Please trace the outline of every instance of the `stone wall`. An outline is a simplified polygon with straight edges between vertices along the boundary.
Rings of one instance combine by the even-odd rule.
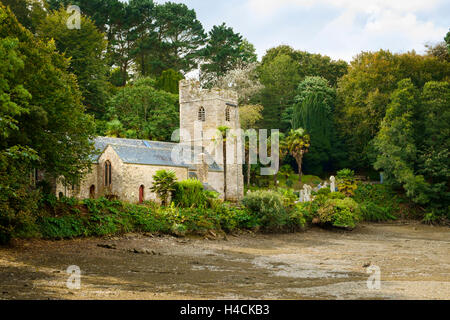
[[[153,175],[159,170],[174,171],[178,181],[185,180],[188,178],[188,168],[179,167],[161,166],[130,164],[124,163],[109,145],[99,159],[99,164],[92,164],[92,172],[86,174],[80,182],[78,186],[75,186],[73,191],[71,186],[64,187],[61,178],[56,187],[56,195],[58,195],[61,191],[63,195],[69,197],[76,197],[80,199],[90,198],[90,189],[93,184],[95,187],[95,198],[110,195],[115,196],[121,200],[133,203],[139,203],[139,189],[142,184],[144,187],[144,200],[158,200],[156,196],[150,189],[153,184]],[[112,182],[110,187],[105,187],[105,165],[106,161],[110,161],[111,165],[111,176]]]
[[[63,179],[62,177],[57,180],[55,193],[57,197],[61,194],[67,197],[76,197],[80,199],[85,199],[90,197],[90,190],[91,186],[94,186],[96,194],[98,190],[98,164],[91,164],[91,172],[85,173],[79,183],[73,186],[71,185],[64,186]]]
[[[237,95],[234,91],[218,89],[201,89],[198,82],[183,80],[180,83],[180,128],[184,129],[189,133],[189,137],[181,137],[181,142],[204,147],[207,152],[211,154],[219,165],[223,167],[222,145],[216,141],[214,137],[207,136],[206,132],[216,130],[222,126],[226,126],[233,130],[240,129],[240,125],[239,114],[237,105],[238,101]],[[243,194],[243,183],[242,164],[236,164],[234,155],[232,163],[227,165],[227,199],[232,200],[238,200],[242,198]],[[197,138],[194,133],[194,126],[199,123],[198,115],[200,107],[205,108],[205,121],[201,122],[204,135]],[[224,176],[222,171],[221,176],[222,186],[218,187],[218,182],[208,179],[208,183],[223,193],[223,184]],[[229,148],[236,151],[236,138],[229,140]],[[230,122],[226,118],[226,111],[228,107],[230,114]],[[238,137],[240,143],[241,137]]]
[[[150,189],[153,184],[153,175],[155,175],[157,170],[162,170],[173,171],[177,177],[177,181],[180,181],[188,179],[188,168],[163,166],[142,165],[132,164],[127,164],[124,166],[123,177],[123,182],[121,186],[120,199],[130,202],[135,203],[139,202],[139,189],[142,184],[144,187],[144,201],[151,200],[155,201],[158,200],[156,196]]]

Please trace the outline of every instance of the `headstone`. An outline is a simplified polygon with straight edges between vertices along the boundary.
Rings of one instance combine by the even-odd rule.
[[[304,202],[310,202],[311,200],[311,195],[312,187],[306,184],[303,186],[304,198]]]
[[[330,188],[331,192],[335,192],[336,190],[336,184],[335,186],[336,181],[334,176],[331,176],[330,179]]]
[[[299,195],[299,202],[304,202],[304,190],[300,190]]]

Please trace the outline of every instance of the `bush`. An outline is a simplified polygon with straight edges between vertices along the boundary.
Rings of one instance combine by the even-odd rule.
[[[33,150],[13,147],[5,151],[0,151],[0,244],[8,244],[13,237],[29,237],[34,236],[37,231],[37,227],[35,223],[39,200],[41,194],[39,190],[34,190],[30,185],[30,178],[28,173],[32,169],[31,164],[36,157]]]
[[[361,210],[362,216],[365,221],[373,221],[375,222],[392,220],[396,220],[395,212],[399,210],[399,202],[400,200],[392,189],[392,188],[386,185],[377,184],[377,185],[359,183],[357,188],[355,191],[354,200],[359,203]]]
[[[343,193],[348,197],[353,196],[355,191],[357,187],[354,176],[354,171],[350,169],[343,169],[337,172],[337,179],[338,191]]]
[[[330,188],[326,187],[328,188],[322,188],[318,190],[316,194],[319,195],[321,195],[328,196],[331,192]]]
[[[326,201],[324,206],[318,209],[316,218],[318,218],[318,223],[322,225],[330,225],[335,227],[350,228],[354,228],[359,220],[360,222],[360,213],[358,205],[353,199],[349,198],[343,199],[329,199]]]
[[[285,225],[289,218],[286,210],[283,204],[283,197],[277,192],[261,190],[247,193],[247,195],[243,198],[242,203],[243,205],[256,215],[260,222],[262,227],[269,230],[280,229]]]
[[[194,207],[198,207],[202,208],[207,206],[207,197],[203,185],[199,180],[195,179],[189,179],[175,183],[174,193],[173,194],[173,202],[177,205],[186,208]]]
[[[277,188],[276,191],[281,197],[283,202],[284,207],[288,207],[293,206],[298,199],[300,197],[294,193],[293,189],[291,189]]]

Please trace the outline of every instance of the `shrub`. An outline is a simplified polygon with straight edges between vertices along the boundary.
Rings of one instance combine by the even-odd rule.
[[[340,192],[331,192],[326,196],[330,199],[344,199],[346,198],[345,194],[344,194]]]
[[[203,185],[199,180],[195,179],[189,179],[175,183],[173,195],[173,202],[177,205],[185,208],[194,207],[204,207],[207,205],[207,201],[205,191]]]
[[[168,198],[170,197],[175,188],[176,174],[172,171],[158,170],[153,177],[154,182],[150,189],[157,194],[161,201],[163,206],[167,205]]]
[[[0,151],[0,244],[5,244],[9,243],[10,239],[17,236],[24,237],[32,236],[36,231],[36,226],[35,222],[40,194],[39,190],[33,190],[30,186],[30,180],[29,173],[32,167],[31,164],[38,158],[32,149],[14,147],[7,150]],[[2,125],[2,118],[0,115],[0,128]]]
[[[337,172],[337,178],[338,190],[343,193],[347,196],[349,197],[354,195],[354,191],[356,190],[357,186],[355,182],[354,173],[354,171],[350,169],[343,169]]]
[[[328,188],[322,188],[317,191],[317,195],[321,195],[328,196],[331,192],[330,188],[326,187]]]
[[[269,191],[253,191],[255,192],[250,192],[243,198],[242,203],[243,205],[256,215],[260,222],[262,227],[266,229],[279,229],[286,224],[288,217],[285,207],[283,205],[283,199],[281,195],[277,192]]]
[[[319,208],[317,212],[318,223],[325,225],[331,225],[335,227],[354,228],[356,224],[360,219],[360,213],[358,205],[353,199],[349,198],[343,199],[328,199],[323,207]]]
[[[281,196],[283,203],[284,206],[286,207],[293,206],[296,200],[297,201],[298,200],[298,196],[294,193],[293,189],[277,188],[276,191]]]
[[[87,235],[86,229],[84,225],[84,221],[80,217],[74,216],[65,216],[63,217],[44,217],[39,220],[40,231],[43,237],[47,239],[61,239],[77,237],[83,235]]]
[[[354,200],[360,204],[361,211],[363,219],[367,221],[373,221],[377,222],[381,221],[394,220],[396,219],[395,213],[399,208],[399,202],[400,200],[392,189],[392,188],[386,185],[382,185],[378,184],[376,185],[359,183],[357,188],[355,191]]]
[[[288,224],[294,229],[298,229],[304,227],[306,224],[306,218],[305,213],[302,206],[295,206],[293,210],[290,211],[289,216],[289,220]]]

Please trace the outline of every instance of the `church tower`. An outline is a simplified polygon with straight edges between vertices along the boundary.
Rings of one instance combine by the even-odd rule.
[[[237,94],[233,91],[214,88],[212,89],[202,89],[198,81],[186,80],[181,80],[179,84],[180,120],[180,129],[186,130],[187,136],[181,135],[180,142],[189,144],[196,147],[205,148],[215,158],[217,163],[223,168],[222,152],[223,146],[213,137],[208,133],[216,132],[219,127],[229,127],[231,131],[240,129],[240,125]],[[227,142],[227,162],[226,167],[227,174],[226,200],[237,201],[243,198],[242,149],[241,136],[239,135],[233,135]],[[193,132],[201,126],[203,132]]]

